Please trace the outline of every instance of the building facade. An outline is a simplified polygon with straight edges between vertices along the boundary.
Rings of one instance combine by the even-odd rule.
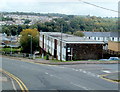
[[[120,41],[120,32],[83,32],[85,36],[84,37],[86,38],[95,40],[100,41],[105,41],[103,42],[108,43],[108,41]]]
[[[108,53],[112,55],[114,55],[120,57],[120,42],[109,41],[108,44]]]
[[[85,36],[83,37],[86,38],[98,41],[103,41],[105,44],[103,47],[104,50],[108,50],[108,43],[109,41],[118,42],[120,41],[120,32],[83,32]]]
[[[57,32],[40,32],[40,38],[39,42],[41,50],[40,49],[41,54],[44,53],[49,52],[51,56],[52,55],[55,58],[59,60],[67,61],[70,60],[83,60],[94,59],[98,59],[102,58],[102,50],[104,43],[103,41],[99,41],[93,40],[87,38],[79,37],[71,35],[61,33]]]

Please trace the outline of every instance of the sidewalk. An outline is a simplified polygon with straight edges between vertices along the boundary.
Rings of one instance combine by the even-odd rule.
[[[93,61],[92,60],[86,61],[76,61],[64,62],[66,61],[58,62],[52,62],[52,60],[46,60],[41,58],[39,59],[33,59],[35,60],[31,59],[18,57],[4,56],[2,57],[9,57],[10,58],[19,60],[24,61],[37,63],[44,64],[58,65],[65,65],[78,64],[116,64],[120,62],[118,61],[97,61],[99,60]]]

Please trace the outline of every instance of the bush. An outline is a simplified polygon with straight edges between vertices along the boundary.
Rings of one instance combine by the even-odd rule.
[[[1,51],[3,51],[7,53],[10,53],[12,50],[13,53],[18,52],[22,51],[21,50],[21,48],[18,49],[14,48],[10,49],[12,48],[2,48]]]
[[[49,60],[49,54],[46,55],[46,60]]]

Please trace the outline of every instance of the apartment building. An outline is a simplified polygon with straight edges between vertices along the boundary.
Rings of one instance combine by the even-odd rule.
[[[70,60],[83,60],[94,59],[98,59],[102,58],[102,50],[104,43],[103,41],[99,41],[93,40],[87,38],[74,36],[75,35],[70,35],[62,33],[56,32],[40,32],[40,38],[39,42],[41,50],[40,48],[41,55],[43,53],[49,52],[51,56],[52,55],[55,58],[59,60],[67,61]]]

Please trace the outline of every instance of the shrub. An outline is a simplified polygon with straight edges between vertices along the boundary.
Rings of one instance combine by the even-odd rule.
[[[46,60],[49,60],[49,54],[46,55]]]

